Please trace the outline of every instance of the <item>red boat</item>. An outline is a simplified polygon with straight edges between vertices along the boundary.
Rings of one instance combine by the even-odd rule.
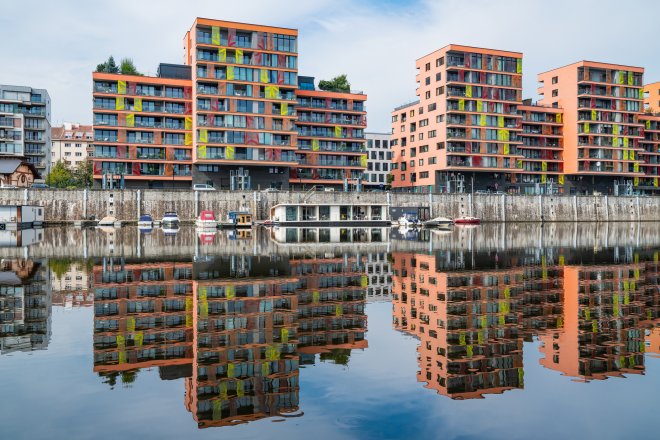
[[[466,216],[455,219],[454,222],[457,225],[476,225],[480,224],[480,218]]]

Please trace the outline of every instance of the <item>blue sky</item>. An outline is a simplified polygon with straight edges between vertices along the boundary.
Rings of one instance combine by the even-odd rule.
[[[660,81],[660,61],[657,56],[657,20],[660,15],[660,3],[647,1],[576,0],[503,0],[497,1],[475,0],[378,0],[361,1],[339,0],[244,0],[239,2],[224,0],[117,0],[101,2],[80,0],[58,1],[22,0],[4,3],[0,21],[1,58],[0,83],[29,85],[49,90],[53,103],[53,121],[91,122],[91,71],[109,55],[131,57],[142,72],[155,73],[158,62],[182,62],[182,37],[196,16],[299,28],[300,74],[325,78],[346,72],[354,88],[368,93],[369,131],[389,131],[390,112],[393,107],[415,98],[415,59],[449,43],[454,43],[524,52],[524,96],[536,98],[536,73],[584,59],[642,66],[646,68],[645,82]]]

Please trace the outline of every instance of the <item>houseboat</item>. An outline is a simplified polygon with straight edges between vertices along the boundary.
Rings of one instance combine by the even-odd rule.
[[[274,224],[281,226],[385,226],[390,225],[389,205],[385,204],[320,204],[298,203],[288,203],[273,206],[270,211],[270,221]]]
[[[202,211],[196,220],[196,225],[198,229],[217,229],[218,223],[216,219],[215,214],[211,211]]]
[[[251,228],[253,225],[253,218],[252,214],[246,211],[229,211],[227,215],[226,221],[220,223],[221,227],[238,228]]]
[[[279,227],[270,229],[270,238],[279,244],[290,243],[311,243],[322,244],[357,243],[385,243],[389,242],[390,232],[390,227],[367,227],[361,228],[345,227]]]
[[[13,230],[28,229],[42,226],[44,219],[44,207],[33,205],[5,205],[0,207],[0,230]]]
[[[180,222],[177,212],[173,211],[169,212],[165,212],[161,221],[161,223],[163,227],[168,226],[175,226],[179,224]]]

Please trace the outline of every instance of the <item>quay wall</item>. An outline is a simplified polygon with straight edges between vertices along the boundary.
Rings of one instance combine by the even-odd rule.
[[[223,218],[229,210],[247,209],[256,215],[257,220],[268,219],[270,208],[279,203],[318,203],[322,204],[339,203],[388,203],[393,207],[428,207],[432,216],[445,216],[453,218],[469,215],[481,218],[485,222],[607,222],[660,221],[660,197],[614,196],[560,196],[485,194],[417,194],[403,193],[307,192],[207,191],[194,192],[186,190],[111,190],[0,189],[0,204],[37,205],[44,207],[46,223],[71,222],[93,217],[97,219],[110,215],[122,221],[136,221],[141,214],[149,213],[156,219],[160,219],[165,211],[176,210],[182,220],[192,221],[201,210],[211,210]]]

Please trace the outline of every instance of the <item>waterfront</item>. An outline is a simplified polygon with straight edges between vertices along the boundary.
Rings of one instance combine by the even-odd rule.
[[[73,438],[139,436],[144,438],[205,437],[248,438],[262,437],[375,438],[441,437],[454,438],[518,438],[651,436],[653,407],[660,379],[660,273],[660,225],[653,223],[569,224],[497,224],[455,229],[447,233],[379,228],[329,231],[292,229],[278,235],[262,228],[233,235],[232,230],[204,236],[185,226],[174,236],[158,230],[141,235],[136,228],[106,229],[46,228],[41,241],[27,247],[1,248],[3,318],[0,375],[7,399],[0,417],[4,432],[10,438],[43,438],[54,432]]]

